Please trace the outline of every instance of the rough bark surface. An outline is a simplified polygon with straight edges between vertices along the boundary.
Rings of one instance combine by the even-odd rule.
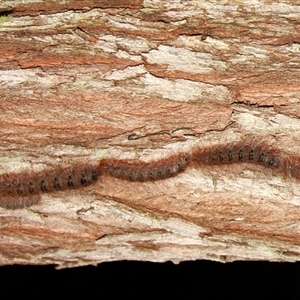
[[[223,4],[218,1],[137,1],[27,1],[14,0],[0,2],[0,159],[1,173],[41,170],[49,166],[67,166],[83,161],[94,163],[105,158],[132,158],[147,161],[157,160],[181,151],[190,151],[196,147],[235,141],[247,136],[257,136],[258,141],[266,140],[280,149],[282,153],[300,155],[300,87],[300,7],[293,1],[240,1]],[[189,169],[176,177],[156,182],[132,183],[104,176],[94,186],[78,191],[44,195],[39,203],[27,209],[9,210],[0,208],[0,264],[55,264],[59,267],[70,267],[116,260],[179,261],[205,259],[221,261],[246,260],[297,261],[300,257],[300,183],[264,173],[248,166],[212,169]]]

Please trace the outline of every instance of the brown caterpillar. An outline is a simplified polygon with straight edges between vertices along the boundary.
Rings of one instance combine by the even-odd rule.
[[[190,166],[196,167],[207,166],[216,166],[233,164],[250,163],[258,165],[281,173],[285,176],[294,178],[300,181],[300,157],[296,156],[284,156],[276,149],[263,142],[257,143],[253,141],[246,140],[236,143],[204,147],[194,150],[191,154],[187,153],[180,153],[157,161],[153,161],[148,163],[135,160],[128,160],[106,159],[102,160],[95,166],[83,164],[67,168],[58,168],[54,170],[45,170],[40,172],[32,173],[27,172],[2,175],[0,177],[0,206],[13,209],[27,207],[37,203],[42,193],[48,193],[72,189],[78,189],[89,185],[97,181],[100,175],[104,174],[124,180],[141,182],[161,180],[176,176]]]
[[[133,160],[117,160],[105,159],[100,162],[99,167],[100,172],[102,172],[114,177],[130,181],[138,181],[142,182],[151,181],[161,180],[173,177],[182,172],[187,168],[191,160],[190,155],[186,153],[182,153],[154,162],[147,163]]]
[[[195,167],[208,166],[216,166],[241,163],[250,163],[262,166],[266,168],[273,169],[288,174],[286,165],[287,161],[281,158],[278,150],[272,148],[265,143],[257,143],[246,141],[224,145],[211,146],[197,149],[193,151],[191,155],[186,153],[181,153],[161,160],[148,163],[132,160],[126,160],[106,159],[101,161],[99,165],[100,172],[121,179],[131,181],[141,181],[139,182],[160,180],[175,176],[184,171],[187,167],[191,165]],[[295,177],[296,171],[291,169],[291,162],[289,175]]]
[[[260,165],[266,168],[276,169],[279,170],[283,168],[284,163],[282,159],[279,154],[278,150],[270,148],[267,144],[263,143],[255,144],[242,141],[234,144],[223,145],[223,146],[218,145],[210,147],[204,148],[200,148],[195,150],[192,155],[192,159],[193,163],[197,166],[206,165],[220,165],[242,163],[250,163]]]
[[[37,203],[40,199],[40,194],[81,188],[87,186],[97,181],[100,175],[99,170],[95,167],[84,164],[85,165],[77,165],[72,168],[59,168],[55,170],[45,170],[40,172],[32,173],[25,172],[20,174],[16,173],[1,175],[0,178],[0,206],[5,208],[12,209],[27,207]]]
[[[300,157],[296,156],[289,156],[285,158],[284,157],[282,165],[283,173],[286,177],[290,177],[300,180]]]

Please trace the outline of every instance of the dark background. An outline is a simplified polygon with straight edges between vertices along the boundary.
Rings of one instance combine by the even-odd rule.
[[[153,298],[172,297],[180,299],[286,299],[300,299],[300,263],[239,262],[229,263],[224,264],[210,261],[203,261],[183,262],[177,265],[170,262],[164,263],[156,263],[128,261],[103,263],[95,267],[91,266],[68,269],[56,270],[54,266],[6,266],[0,267],[0,299],[11,299],[21,295],[32,299],[37,298],[46,299],[62,296],[75,299],[81,298],[88,299],[92,297],[98,299],[109,299],[113,297],[117,299],[133,298],[146,299]]]

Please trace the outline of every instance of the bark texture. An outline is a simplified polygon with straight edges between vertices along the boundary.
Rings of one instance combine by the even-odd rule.
[[[139,159],[143,161],[153,161],[184,151],[188,152],[197,147],[237,141],[246,136],[256,136],[258,142],[265,139],[286,154],[300,155],[300,87],[300,7],[293,1],[239,1],[221,5],[219,1],[137,1],[24,1],[15,0],[0,2],[0,173],[40,171],[47,167],[68,166],[78,162],[96,163],[105,158]],[[43,195],[39,203],[27,209],[10,210],[0,209],[0,264],[55,264],[62,268],[118,260],[174,261],[205,259],[221,261],[246,260],[297,261],[300,257],[300,183],[265,173],[247,166],[202,169],[190,168],[176,177],[156,182],[132,183],[104,176],[95,185],[79,191]]]

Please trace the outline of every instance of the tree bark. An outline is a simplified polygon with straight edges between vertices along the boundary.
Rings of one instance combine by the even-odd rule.
[[[58,168],[84,162],[95,164],[104,158],[131,159],[150,162],[181,152],[189,153],[197,148],[237,141],[252,136],[258,143],[265,141],[278,148],[283,155],[299,155],[300,105],[299,71],[300,7],[289,1],[282,3],[275,1],[241,1],[230,4],[221,4],[217,1],[89,1],[31,1],[27,3],[18,0],[0,2],[0,121],[1,149],[0,162],[2,174],[41,171],[49,167]],[[296,261],[300,259],[300,183],[295,180],[273,175],[247,165],[212,168],[190,168],[176,177],[155,182],[129,182],[103,175],[96,184],[80,190],[44,194],[39,203],[28,208],[14,210],[0,209],[0,264],[55,264],[61,268],[118,260],[174,261],[205,259],[227,262],[237,260]]]

